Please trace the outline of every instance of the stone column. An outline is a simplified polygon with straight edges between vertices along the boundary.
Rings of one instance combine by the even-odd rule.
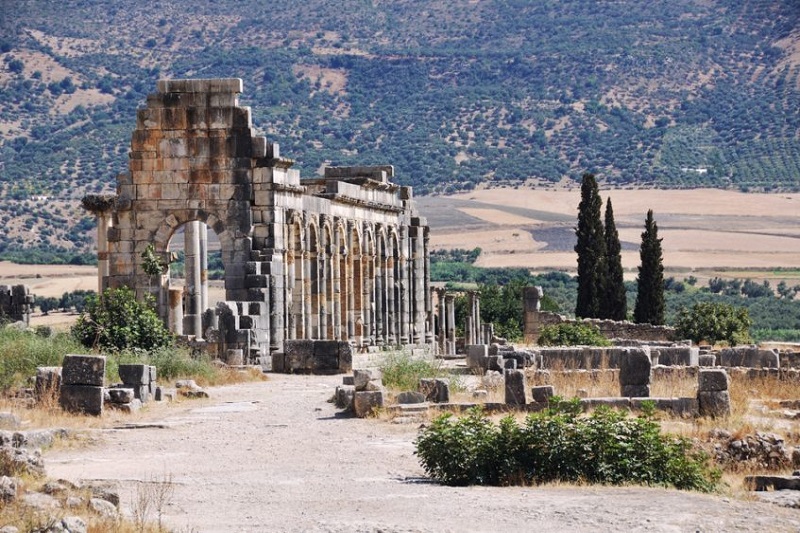
[[[425,336],[425,342],[432,346],[434,333],[433,322],[433,307],[431,286],[430,273],[429,240],[429,228],[426,224],[423,229],[423,241],[422,252],[424,260],[424,284],[425,326],[426,331]]]
[[[437,289],[438,313],[438,324],[439,328],[437,336],[437,340],[439,347],[439,354],[446,354],[446,312],[445,291],[442,289]]]
[[[446,294],[445,298],[447,310],[447,348],[446,355],[455,355],[456,338],[455,315],[455,295]]]
[[[169,317],[168,323],[170,331],[174,334],[179,336],[183,334],[183,288],[178,287],[176,288],[170,288],[168,293]]]
[[[199,313],[202,314],[208,307],[208,291],[209,287],[208,274],[208,228],[206,224],[198,222],[199,234],[199,249],[200,271],[200,302]]]
[[[375,318],[376,345],[383,345],[386,343],[385,332],[384,307],[385,309],[384,291],[385,279],[385,269],[384,262],[380,255],[376,259],[375,284],[374,300],[376,309]]]
[[[407,344],[409,340],[410,308],[410,278],[408,270],[410,264],[409,257],[409,237],[407,227],[403,224],[399,229],[398,270],[399,277],[396,281],[398,288],[397,294],[399,298],[398,307],[399,311],[398,324],[398,344]]]
[[[333,332],[333,339],[337,340],[341,340],[342,336],[341,327],[341,272],[340,239],[337,231],[334,237],[334,243],[332,256],[333,274],[332,282],[333,284],[333,301],[332,310]]]
[[[308,339],[313,338],[312,325],[312,318],[313,314],[312,303],[312,295],[311,291],[312,287],[311,270],[311,253],[306,251],[301,254],[302,260],[303,284],[303,299],[301,311],[302,312],[303,334],[303,338]]]
[[[364,343],[368,345],[374,343],[373,321],[374,309],[374,302],[373,298],[374,292],[374,256],[365,251],[362,261],[362,287],[363,291],[362,296],[363,329]]]
[[[395,265],[394,249],[392,249],[391,254],[387,259],[386,277],[387,293],[387,342],[392,345],[397,345],[397,337],[396,322],[398,315],[395,297],[396,292],[394,271]]]
[[[426,282],[424,241],[421,227],[413,227],[414,232],[412,236],[412,248],[413,252],[412,271],[413,287],[412,285],[413,316],[414,330],[413,343],[420,344],[426,341],[426,319],[427,313]]]
[[[321,257],[317,257],[318,265],[319,280],[320,288],[319,294],[320,300],[320,309],[319,314],[320,330],[319,339],[330,339],[331,337],[329,330],[330,301],[328,291],[328,281],[330,274],[330,270],[328,267],[329,260],[326,251],[326,246],[323,245],[320,250]]]
[[[188,335],[195,335],[197,339],[202,338],[201,283],[201,264],[199,259],[200,245],[200,234],[199,229],[200,223],[195,220],[186,224],[185,231],[185,269],[187,308],[186,319],[190,320]]]
[[[112,219],[110,211],[96,211],[97,227],[97,246],[98,268],[98,294],[102,294],[104,287],[104,279],[109,276],[109,262],[108,257],[109,253],[108,246],[108,231],[112,226]]]

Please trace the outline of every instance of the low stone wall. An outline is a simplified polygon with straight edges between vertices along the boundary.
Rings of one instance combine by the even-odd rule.
[[[280,373],[323,374],[331,374],[348,373],[352,371],[353,359],[353,348],[348,342],[331,340],[303,340],[288,340],[284,341],[285,352],[277,352],[272,355],[272,371]]]
[[[675,329],[667,326],[655,326],[648,324],[636,324],[631,322],[593,319],[570,319],[557,313],[526,310],[524,314],[524,340],[526,344],[535,344],[538,340],[542,327],[564,323],[579,323],[590,324],[599,328],[602,335],[608,339],[628,339],[644,341],[673,341],[677,340]]]

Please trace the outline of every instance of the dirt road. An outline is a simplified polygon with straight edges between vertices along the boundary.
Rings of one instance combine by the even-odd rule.
[[[353,532],[461,531],[800,531],[800,511],[759,503],[661,489],[545,487],[539,488],[450,488],[428,482],[412,451],[418,425],[338,417],[334,406],[326,402],[341,377],[271,375],[270,381],[210,389],[211,399],[149,408],[136,422],[163,426],[135,429],[103,430],[96,444],[80,448],[51,450],[45,457],[49,477],[118,481],[124,507],[130,508],[141,482],[171,474],[176,491],[165,511],[165,522],[176,530],[210,532],[311,531]]]

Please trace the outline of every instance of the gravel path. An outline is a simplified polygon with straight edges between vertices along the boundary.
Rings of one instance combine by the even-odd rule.
[[[800,511],[764,504],[669,490],[634,488],[583,488],[550,486],[532,488],[444,487],[427,481],[412,451],[418,425],[339,417],[333,405],[326,402],[341,377],[271,375],[269,381],[209,389],[212,399],[151,407],[137,419],[142,428],[103,430],[99,439],[88,447],[50,450],[45,457],[49,477],[73,480],[111,480],[119,483],[123,507],[130,509],[136,493],[149,480],[171,476],[176,490],[163,516],[166,523],[177,530],[209,532],[316,531],[350,532],[355,531],[676,531],[800,531]]]

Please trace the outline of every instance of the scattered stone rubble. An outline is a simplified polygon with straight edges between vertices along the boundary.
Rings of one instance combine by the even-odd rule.
[[[800,468],[800,449],[793,449],[786,446],[783,437],[773,433],[757,432],[742,436],[732,435],[729,431],[722,429],[714,429],[708,434],[713,443],[713,455],[716,462],[721,465],[735,465],[739,467],[763,469],[771,471],[778,471],[791,467]]]

